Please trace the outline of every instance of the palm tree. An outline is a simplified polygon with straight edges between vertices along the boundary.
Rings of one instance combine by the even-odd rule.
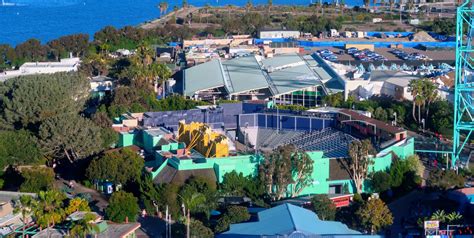
[[[206,13],[206,21],[207,25],[209,23],[208,19],[209,20],[208,12],[211,7],[209,3],[205,3],[207,4],[204,6]]]
[[[96,216],[92,213],[86,213],[83,218],[77,221],[73,222],[73,224],[70,230],[70,235],[73,237],[82,237],[86,238],[87,236],[92,234],[96,234],[100,232],[100,230],[98,226],[94,221],[96,220]]]
[[[411,80],[409,84],[409,89],[413,97],[412,106],[412,115],[415,122],[420,122],[420,120],[417,120],[416,114],[415,109],[416,111],[416,106],[420,103],[424,103],[420,100],[422,100],[421,94],[423,89],[421,80]]]
[[[250,0],[248,0],[245,6],[246,11],[247,13],[250,12],[250,11],[253,7],[252,1]]]
[[[188,196],[177,195],[181,198],[181,201],[185,206],[191,213],[202,212],[206,212],[207,206],[206,207],[206,202],[207,200],[205,195],[201,193],[196,192]]]
[[[19,198],[19,200],[15,202],[14,214],[16,214],[20,213],[21,215],[21,220],[24,224],[23,229],[23,237],[25,237],[25,229],[27,224],[29,223],[28,218],[32,213],[33,209],[36,205],[35,200],[30,196],[24,195]]]
[[[432,102],[435,101],[438,95],[437,92],[438,92],[436,86],[428,79],[424,79],[423,82],[422,89],[422,93],[425,100],[426,105],[425,106],[425,113],[426,113],[425,117],[428,118],[429,114],[429,109]]]
[[[165,1],[163,1],[159,3],[158,6],[158,7],[160,11],[160,17],[161,15],[166,13],[168,7],[168,3]]]
[[[339,6],[340,8],[340,14],[342,15],[344,13],[345,5],[345,0],[340,0]]]
[[[182,0],[182,5],[183,9],[186,9],[188,6],[188,1],[186,0]]]
[[[273,0],[268,0],[267,5],[268,9],[268,13],[272,12],[271,11],[271,9],[273,5]]]
[[[377,9],[376,4],[377,4],[377,0],[372,0],[373,2],[373,6],[375,10]]]
[[[35,205],[33,209],[33,213],[37,224],[38,224],[42,227],[47,228],[51,227],[60,222],[64,220],[65,214],[63,207],[63,202],[66,198],[65,194],[58,191],[52,190],[47,192],[42,191],[38,193],[38,196]]]
[[[228,11],[228,17],[230,20],[230,14],[232,10],[234,7],[232,4],[228,4],[226,7]]]
[[[389,0],[389,10],[391,14],[395,3],[395,0]]]
[[[370,0],[364,0],[364,5],[365,5],[368,10],[370,5]]]
[[[407,0],[407,1],[406,5],[409,12],[410,13],[414,6],[414,0]]]

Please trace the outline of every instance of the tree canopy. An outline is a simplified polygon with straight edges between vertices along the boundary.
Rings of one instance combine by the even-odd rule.
[[[265,187],[267,194],[273,199],[278,200],[287,196],[294,197],[301,193],[304,189],[312,183],[313,162],[306,153],[298,150],[292,145],[288,145],[284,146],[280,146],[271,153],[267,154],[264,161],[259,167],[259,177]]]
[[[21,165],[32,164],[40,162],[41,155],[40,151],[38,147],[36,138],[27,131],[25,130],[18,130],[14,131],[0,131],[0,171],[8,165]]]
[[[311,198],[311,201],[313,210],[321,220],[334,220],[336,216],[336,207],[334,203],[330,200],[326,194],[317,194]]]
[[[105,211],[107,218],[112,221],[120,223],[124,222],[128,219],[129,222],[135,221],[138,215],[139,209],[138,202],[137,198],[133,196],[133,194],[122,191],[118,191],[113,193],[109,200],[109,204]]]
[[[18,128],[37,128],[39,124],[51,118],[66,114],[78,114],[84,107],[85,102],[89,95],[89,86],[86,78],[77,74],[65,73],[59,73],[51,75],[40,75],[24,76],[8,80],[4,83],[0,85],[0,108],[2,108],[1,117],[8,123]]]
[[[363,226],[367,229],[373,234],[386,227],[391,225],[393,222],[393,217],[390,211],[385,203],[381,199],[377,198],[371,198],[366,202],[358,209],[356,213],[360,220]]]
[[[357,193],[362,193],[362,188],[363,182],[368,176],[369,170],[369,166],[374,163],[370,155],[373,155],[375,150],[371,144],[370,140],[365,140],[361,141],[353,141],[349,146],[349,159],[345,160],[345,164],[346,168],[350,175],[355,185]]]
[[[144,160],[135,152],[129,149],[125,148],[124,149],[107,152],[91,161],[90,165],[87,169],[86,174],[89,179],[94,180],[98,179],[112,181],[116,183],[122,184],[139,179],[141,175],[144,165]]]

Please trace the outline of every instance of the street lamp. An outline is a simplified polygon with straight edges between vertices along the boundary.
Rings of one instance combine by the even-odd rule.
[[[425,129],[425,120],[423,117],[421,121],[423,127],[422,128],[424,133]]]

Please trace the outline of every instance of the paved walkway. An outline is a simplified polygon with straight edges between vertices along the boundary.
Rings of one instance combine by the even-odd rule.
[[[103,194],[93,189],[88,188],[76,182],[74,182],[74,187],[72,191],[72,195],[75,195],[83,193],[88,194],[91,196],[91,203],[94,204],[92,208],[92,209],[100,214],[104,214],[105,210],[105,209],[108,205],[108,202]],[[63,188],[68,187],[69,181],[67,181],[63,179],[56,180],[56,182],[58,188],[62,189]]]

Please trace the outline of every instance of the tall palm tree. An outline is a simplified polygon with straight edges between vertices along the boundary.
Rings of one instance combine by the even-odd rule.
[[[370,5],[370,0],[364,0],[364,5],[365,5],[368,10]]]
[[[431,103],[435,101],[438,95],[437,92],[438,92],[436,86],[428,79],[424,79],[423,82],[422,88],[423,88],[422,92],[425,100],[426,105],[425,106],[425,114],[426,112],[425,118],[428,118],[429,114],[429,110]]]
[[[420,80],[411,80],[409,84],[409,89],[413,98],[412,105],[412,116],[415,122],[421,122],[417,119],[416,114],[416,107],[422,98],[421,99],[422,89],[423,91],[422,85],[422,81]]]
[[[164,14],[166,14],[167,9],[168,7],[168,3],[165,1],[161,1],[158,5],[158,7],[160,11],[160,16]]]
[[[182,0],[182,5],[183,9],[187,9],[188,5],[188,1],[186,0]]]
[[[234,7],[232,4],[228,4],[226,7],[228,11],[228,17],[230,20],[230,14],[232,10]]]
[[[389,10],[391,14],[395,3],[395,0],[389,0]]]
[[[23,227],[23,235],[21,236],[25,237],[25,230],[26,226],[29,222],[28,219],[31,215],[35,206],[36,206],[36,201],[30,196],[24,195],[19,198],[19,200],[15,202],[14,214],[16,214],[20,213],[21,215],[21,221],[25,224]]]
[[[191,213],[201,212],[205,212],[206,210],[206,202],[207,200],[205,195],[201,193],[197,192],[196,192],[188,196],[177,195],[181,198],[181,201],[185,206]]]
[[[268,13],[270,13],[273,5],[273,0],[269,0],[267,1]]]
[[[208,3],[207,2],[205,6],[204,6],[206,13],[206,21],[207,25],[209,22],[209,18],[208,13],[211,8],[210,4]]]
[[[246,11],[247,13],[250,12],[250,11],[253,7],[252,1],[250,0],[248,0],[245,6]]]

